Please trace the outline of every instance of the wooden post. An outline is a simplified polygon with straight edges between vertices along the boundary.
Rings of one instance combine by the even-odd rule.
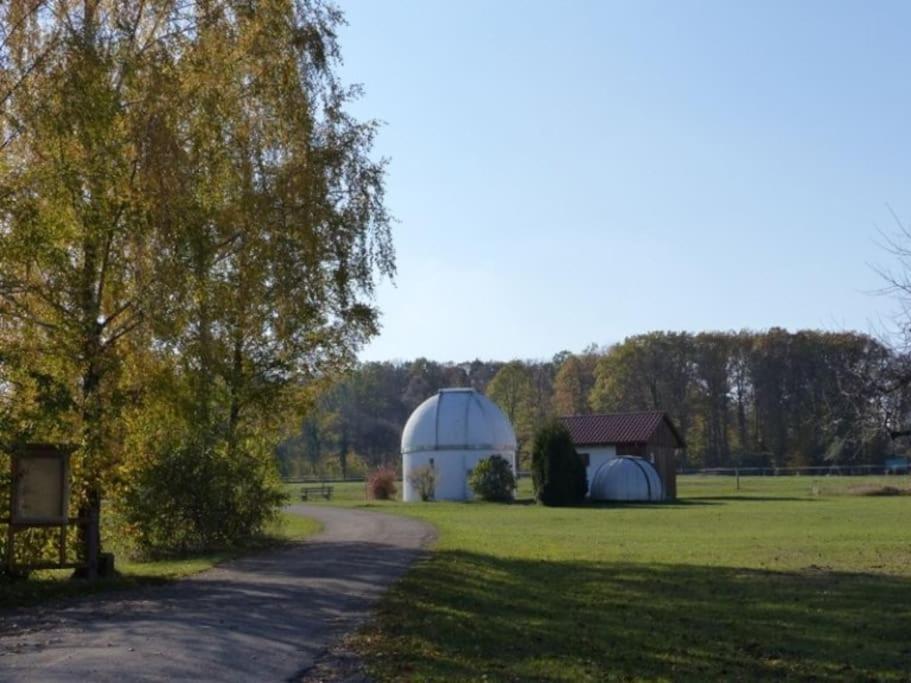
[[[8,572],[12,573],[13,569],[13,563],[17,560],[13,551],[13,544],[16,540],[16,531],[13,527],[13,520],[16,516],[15,502],[12,490],[11,489],[9,500],[9,523],[6,528],[6,568]],[[14,489],[16,485],[16,458],[10,458],[10,481]]]
[[[15,560],[14,552],[15,530],[13,523],[15,518],[15,497],[12,490],[10,491],[9,512],[9,516],[7,532],[6,563],[7,569],[11,574]],[[11,458],[11,487],[15,488],[18,474],[17,469],[18,462],[16,458]]]
[[[62,566],[66,561],[66,543],[67,525],[65,522],[60,528],[58,543],[58,561]]]
[[[15,530],[13,526],[12,519],[11,517],[8,524],[7,536],[6,559],[5,557],[7,570],[11,572],[15,561],[14,550]]]
[[[735,467],[736,491],[740,491],[740,481],[739,468]]]
[[[89,506],[89,515],[87,523],[86,536],[86,560],[87,564],[86,571],[86,578],[90,580],[96,580],[98,577],[98,562],[100,534],[99,521],[100,523],[99,506],[95,500]]]

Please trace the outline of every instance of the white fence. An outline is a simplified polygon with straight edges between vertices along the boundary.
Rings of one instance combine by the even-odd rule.
[[[692,474],[730,476],[788,476],[803,475],[826,476],[855,476],[878,475],[909,474],[909,465],[831,465],[829,466],[782,467],[731,467],[721,468],[687,469],[680,470],[678,474]]]

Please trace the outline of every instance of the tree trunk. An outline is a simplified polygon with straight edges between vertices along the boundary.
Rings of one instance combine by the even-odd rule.
[[[79,527],[79,544],[86,569],[76,574],[92,580],[97,579],[99,559],[102,550],[100,533],[101,507],[102,495],[97,462],[103,450],[102,410],[100,393],[101,374],[98,368],[97,357],[100,353],[100,334],[91,334],[86,337],[85,352],[89,360],[87,369],[83,376],[82,387],[83,408],[82,412],[83,426],[83,456],[86,461],[86,488],[85,499],[79,510],[79,516],[84,521]]]
[[[242,383],[243,361],[243,341],[241,335],[236,335],[234,341],[230,385],[230,399],[228,429],[228,440],[229,452],[233,455],[236,449],[239,420],[241,407],[240,400],[240,391]]]
[[[82,380],[82,405],[83,457],[85,461],[85,499],[79,510],[79,516],[84,520],[79,529],[79,543],[86,568],[83,574],[87,579],[97,579],[98,562],[101,551],[100,525],[102,494],[98,461],[104,449],[102,397],[100,393],[102,381],[103,325],[100,320],[103,279],[98,276],[99,256],[97,243],[91,236],[84,240],[80,299],[81,305],[82,360],[84,365]]]

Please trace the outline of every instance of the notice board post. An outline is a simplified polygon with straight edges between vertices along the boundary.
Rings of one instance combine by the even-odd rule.
[[[84,562],[67,560],[67,529],[73,526],[84,525],[89,527],[87,537],[96,540],[99,521],[96,514],[87,519],[69,517],[70,477],[70,456],[76,447],[66,445],[42,443],[30,443],[10,448],[11,485],[9,518],[7,524],[6,570],[12,575],[37,569],[52,568],[72,568],[85,570],[88,578],[97,578],[97,548],[86,547]],[[55,559],[27,558],[21,562],[17,560],[15,546],[17,533],[31,528],[58,528]]]

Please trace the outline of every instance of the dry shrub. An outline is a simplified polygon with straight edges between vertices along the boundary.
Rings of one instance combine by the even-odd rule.
[[[423,502],[428,502],[433,500],[435,496],[436,472],[435,468],[430,465],[424,465],[413,470],[409,477],[409,481],[415,489]]]
[[[397,474],[394,468],[388,467],[381,467],[371,473],[368,479],[368,491],[371,498],[378,500],[389,500],[394,498],[397,492],[396,481],[397,483]]]

